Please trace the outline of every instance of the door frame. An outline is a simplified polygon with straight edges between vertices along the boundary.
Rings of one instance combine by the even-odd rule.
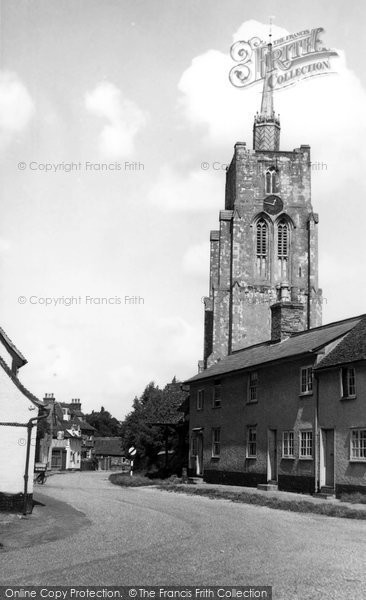
[[[319,481],[320,488],[325,487],[333,487],[334,489],[335,483],[335,428],[321,428],[320,444],[320,448]],[[333,461],[331,477],[332,483],[327,483],[327,476],[329,475],[327,465],[327,446],[329,442],[327,437],[331,431],[333,435]]]
[[[192,461],[191,466],[194,471],[194,476],[201,477],[203,476],[203,448],[204,450],[203,428],[194,428],[192,431],[192,440],[195,439],[196,447],[196,454],[191,454]]]
[[[278,442],[277,429],[268,428],[267,431],[267,482],[273,481],[274,482],[278,482]]]

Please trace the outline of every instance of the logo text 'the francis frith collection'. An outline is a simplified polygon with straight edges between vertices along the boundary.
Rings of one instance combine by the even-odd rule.
[[[254,37],[247,41],[237,41],[231,46],[230,55],[236,63],[229,72],[230,82],[236,87],[248,87],[264,79],[267,70],[268,84],[273,89],[280,89],[293,84],[297,81],[310,77],[331,73],[330,57],[338,56],[337,51],[324,47],[320,36],[324,31],[323,27],[310,30],[305,30],[273,41],[270,54],[268,50],[269,45],[258,37]],[[268,65],[268,56],[270,56],[270,60]]]

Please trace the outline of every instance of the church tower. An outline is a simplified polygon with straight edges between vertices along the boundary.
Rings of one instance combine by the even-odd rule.
[[[274,110],[272,83],[272,44],[267,47],[265,75],[260,113],[255,116],[253,130],[253,151],[243,142],[236,143],[232,160],[226,175],[225,209],[219,212],[220,229],[210,233],[210,271],[209,296],[205,299],[204,358],[199,367],[204,369],[223,357],[245,347],[274,338],[276,329],[283,333],[283,327],[275,327],[279,320],[284,319],[289,334],[294,331],[303,330],[321,325],[322,292],[318,288],[318,250],[317,235],[318,215],[313,212],[311,201],[311,173],[310,146],[303,145],[291,151],[280,150],[280,121]]]

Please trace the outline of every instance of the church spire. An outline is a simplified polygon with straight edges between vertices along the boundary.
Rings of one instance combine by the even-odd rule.
[[[273,101],[273,88],[274,82],[273,73],[274,73],[272,52],[271,33],[270,34],[270,40],[267,47],[267,52],[265,56],[265,72],[262,95],[261,110],[259,114],[257,113],[254,119],[253,136],[253,146],[254,150],[267,150],[278,151],[280,140],[280,125],[279,116],[275,116]]]

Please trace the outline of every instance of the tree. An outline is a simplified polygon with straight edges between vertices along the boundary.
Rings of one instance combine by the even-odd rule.
[[[85,415],[86,422],[93,426],[96,430],[95,435],[97,437],[107,437],[120,436],[121,432],[121,427],[120,422],[109,413],[109,411],[105,410],[102,405],[99,412],[93,410],[90,414]]]
[[[179,382],[174,378],[172,383],[166,385],[162,391],[153,381],[148,384],[140,398],[135,397],[132,410],[122,423],[121,433],[125,450],[132,446],[137,449],[136,464],[139,469],[149,469],[158,463],[158,453],[164,449],[176,450],[179,442],[177,431],[183,419],[183,414],[178,409],[186,397],[186,393],[181,391]]]

